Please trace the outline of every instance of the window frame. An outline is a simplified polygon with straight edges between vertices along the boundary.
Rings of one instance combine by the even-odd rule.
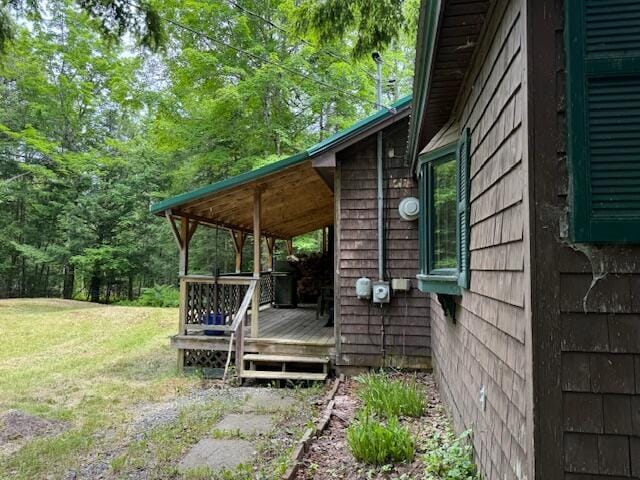
[[[443,294],[459,295],[462,291],[459,281],[460,258],[457,252],[456,257],[456,267],[452,268],[430,270],[433,263],[434,230],[433,225],[433,166],[448,161],[453,161],[456,169],[456,251],[459,251],[459,226],[457,202],[459,184],[458,173],[458,164],[460,160],[458,154],[458,142],[454,142],[418,156],[419,197],[421,206],[419,216],[420,272],[417,277],[421,291]]]

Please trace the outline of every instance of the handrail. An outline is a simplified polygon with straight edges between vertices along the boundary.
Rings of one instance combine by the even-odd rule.
[[[228,354],[222,379],[225,383],[230,362],[233,343],[235,336],[236,344],[236,358],[235,362],[238,375],[242,378],[244,344],[243,325],[248,309],[255,292],[259,280],[253,277],[241,304],[234,316],[233,321],[229,329],[231,333],[229,343]]]
[[[252,279],[248,289],[243,300],[234,317],[234,319],[229,329],[230,331],[235,333],[239,325],[246,315],[250,303],[255,291],[256,286],[259,281]]]
[[[226,275],[217,277],[208,275],[185,275],[180,277],[180,281],[181,280],[187,281],[193,283],[215,283],[222,284],[243,285],[247,285],[255,278],[252,276],[240,276]]]

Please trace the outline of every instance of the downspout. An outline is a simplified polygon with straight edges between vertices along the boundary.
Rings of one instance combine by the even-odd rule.
[[[378,281],[384,281],[384,218],[383,175],[383,134],[381,129],[377,134],[377,229],[378,251]],[[372,56],[377,68],[376,89],[376,99],[378,108],[383,108],[382,101],[382,60],[379,52],[374,52]],[[383,364],[386,356],[386,343],[383,306],[380,304],[381,312],[381,353]]]
[[[377,134],[377,228],[378,250],[378,281],[384,281],[384,260],[383,256],[384,252],[383,235],[384,235],[383,208],[383,144],[382,129]],[[378,52],[374,52],[372,55],[377,67],[376,90],[377,102],[378,108],[382,108],[382,60]]]

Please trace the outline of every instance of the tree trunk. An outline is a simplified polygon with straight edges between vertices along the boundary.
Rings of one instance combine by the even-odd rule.
[[[132,275],[129,275],[128,280],[128,299],[129,301],[133,301],[134,297],[134,279]]]
[[[73,297],[75,276],[74,265],[64,265],[63,298],[66,299],[70,299]]]
[[[100,299],[100,295],[101,281],[100,277],[99,272],[93,272],[90,282],[90,302],[98,303]]]

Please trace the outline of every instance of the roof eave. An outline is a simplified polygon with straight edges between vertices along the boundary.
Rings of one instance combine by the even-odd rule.
[[[412,113],[409,128],[407,154],[411,162],[411,172],[415,169],[420,146],[419,141],[422,129],[422,125],[429,92],[430,81],[434,62],[434,49],[439,28],[441,23],[442,13],[442,0],[422,1],[420,14],[419,25],[424,25],[426,22],[426,27],[418,30],[418,36],[416,48],[416,58],[414,75]]]

